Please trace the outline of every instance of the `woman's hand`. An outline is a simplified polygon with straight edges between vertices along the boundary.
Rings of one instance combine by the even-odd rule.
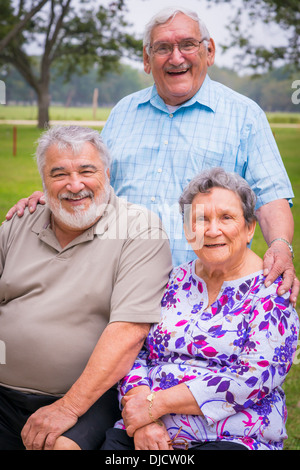
[[[155,423],[151,423],[139,429],[138,428],[134,435],[135,450],[174,450],[170,442],[170,438],[166,428],[162,422],[161,425]]]
[[[141,387],[139,391],[136,389],[134,394],[129,394],[123,397],[122,402],[123,406],[124,406],[122,414],[127,433],[131,437],[133,436],[136,430],[159,419],[160,417],[170,413],[182,414],[203,415],[193,395],[184,382],[168,389],[155,392],[155,396],[152,401],[151,410],[151,417],[149,411],[150,402],[146,399],[150,392],[148,387]]]
[[[149,402],[147,398],[150,392],[145,386],[145,390],[143,390],[139,393],[124,396],[122,400],[123,408],[122,415],[128,436],[132,437],[134,435],[136,430],[145,426],[148,424],[152,423],[149,413]]]

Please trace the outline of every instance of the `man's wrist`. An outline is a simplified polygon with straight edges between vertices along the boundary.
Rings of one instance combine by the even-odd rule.
[[[276,238],[269,243],[269,249],[273,243],[276,242],[281,242],[285,243],[288,247],[290,251],[292,258],[293,260],[294,258],[294,253],[293,248],[291,244],[290,242],[289,244],[289,241],[281,237],[277,237],[279,238]]]
[[[88,400],[80,399],[80,395],[73,392],[72,388],[60,399],[62,407],[71,415],[73,415],[72,414],[78,418],[84,414],[90,407],[95,402],[92,400]]]

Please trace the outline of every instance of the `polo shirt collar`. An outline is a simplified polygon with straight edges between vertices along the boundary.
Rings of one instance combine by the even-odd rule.
[[[196,103],[207,108],[208,108],[214,112],[216,111],[217,101],[217,97],[210,78],[207,74],[202,85],[196,94],[188,101],[182,104],[178,109],[187,107],[192,106]],[[150,102],[152,106],[156,107],[162,111],[169,113],[169,111],[164,101],[159,95],[157,91],[155,83],[152,87],[147,89],[145,94],[143,98],[140,102],[139,105],[145,104]]]

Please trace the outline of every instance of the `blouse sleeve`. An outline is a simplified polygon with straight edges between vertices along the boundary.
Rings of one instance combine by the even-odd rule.
[[[297,313],[292,307],[289,301],[289,293],[279,297],[274,293],[257,299],[248,319],[248,324],[245,330],[240,354],[232,358],[232,365],[227,365],[219,369],[209,368],[209,371],[197,378],[186,383],[197,402],[208,424],[212,424],[250,407],[273,391],[277,387],[281,386],[291,366],[296,352],[299,329],[299,321]]]

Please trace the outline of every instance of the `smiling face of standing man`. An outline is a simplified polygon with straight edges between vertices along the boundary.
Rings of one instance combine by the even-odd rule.
[[[163,24],[158,25],[153,28],[151,36],[150,51],[148,55],[146,45],[144,48],[144,69],[147,74],[152,73],[159,94],[166,104],[174,106],[181,104],[191,99],[200,88],[205,78],[209,66],[213,65],[215,54],[215,47],[213,39],[209,39],[207,48],[203,42],[199,45],[199,50],[190,54],[186,54],[177,47],[173,47],[173,52],[167,56],[162,56],[155,54],[154,49],[157,43],[165,42],[178,45],[177,44],[186,39],[192,39],[200,42],[202,39],[198,23],[188,16],[182,13],[177,13],[175,17]]]

